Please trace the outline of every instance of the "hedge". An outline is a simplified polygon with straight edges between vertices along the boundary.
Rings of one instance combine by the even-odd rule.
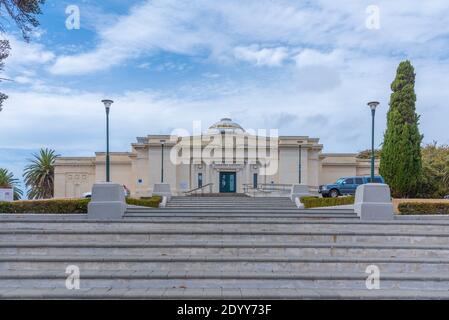
[[[333,198],[325,198],[306,196],[308,197],[301,197],[300,200],[303,205],[304,203],[304,208],[308,209],[310,208],[325,207],[343,205],[347,205],[354,204],[355,198],[354,196],[350,196]]]
[[[0,202],[0,213],[18,214],[23,213],[33,213],[37,214],[41,213],[54,214],[78,214],[87,213],[88,202],[92,199],[51,199],[47,200],[36,200],[24,201],[4,202]],[[149,199],[139,199],[127,198],[126,200],[127,204],[149,207],[158,207],[161,200],[161,197],[153,197]]]
[[[445,202],[403,202],[398,205],[398,210],[400,214],[417,215],[445,215],[449,214],[449,202],[447,201]]]
[[[127,204],[132,205],[148,207],[155,207],[157,208],[162,200],[162,197],[158,196],[154,196],[150,198],[134,199],[136,198],[127,198]]]

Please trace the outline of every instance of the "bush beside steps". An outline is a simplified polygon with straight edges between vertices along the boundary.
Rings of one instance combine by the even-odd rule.
[[[404,215],[449,215],[449,201],[442,200],[441,202],[403,202],[398,205],[399,214]]]
[[[20,214],[24,213],[45,214],[86,214],[88,205],[91,199],[50,199],[48,200],[36,200],[24,201],[4,202],[0,202],[0,214]],[[127,204],[132,205],[157,208],[162,199],[159,195],[154,197],[142,199],[127,198],[126,200]]]
[[[347,205],[354,204],[355,200],[355,196],[349,196],[333,198],[323,198],[311,196],[307,196],[305,197],[301,197],[300,200],[303,205],[304,203],[304,208],[306,209],[322,207],[326,207],[343,205]]]

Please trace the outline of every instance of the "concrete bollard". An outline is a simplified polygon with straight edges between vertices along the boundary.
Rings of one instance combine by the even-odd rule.
[[[156,196],[167,197],[167,201],[169,201],[170,200],[172,195],[171,190],[170,184],[155,184],[153,188],[152,196]]]
[[[98,183],[93,185],[92,194],[92,198],[88,206],[88,219],[111,220],[122,219],[127,208],[124,190],[122,185],[114,183]]]
[[[357,187],[355,197],[354,210],[360,218],[362,220],[368,221],[373,220],[390,220],[394,219],[393,207],[391,198],[391,194],[389,186],[385,184],[369,183]]]
[[[310,196],[309,189],[310,188],[306,185],[293,185],[291,189],[290,197],[293,202],[295,202],[295,198],[299,198],[306,196]]]

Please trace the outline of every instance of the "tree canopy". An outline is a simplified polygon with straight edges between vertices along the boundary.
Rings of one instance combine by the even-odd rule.
[[[0,0],[0,33],[4,33],[6,30],[6,24],[8,21],[7,17],[14,22],[21,32],[23,37],[27,41],[29,41],[32,30],[40,24],[36,17],[37,15],[41,14],[41,5],[43,5],[46,0]],[[4,67],[4,61],[9,55],[11,48],[7,39],[0,39],[0,73]],[[3,102],[9,97],[0,91],[0,111],[1,111]],[[2,80],[0,77],[0,83]]]
[[[398,197],[412,197],[417,195],[419,190],[422,175],[421,143],[423,138],[419,131],[419,117],[415,110],[416,97],[414,88],[415,84],[415,74],[414,69],[410,61],[404,61],[399,64],[395,80],[391,84],[392,93],[390,99],[390,107],[387,117],[387,128],[385,133],[380,164],[380,174],[385,178],[386,182],[391,188],[393,196]]]

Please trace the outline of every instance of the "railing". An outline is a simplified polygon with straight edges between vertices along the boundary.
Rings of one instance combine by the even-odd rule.
[[[187,196],[188,195],[198,194],[199,191],[202,196],[204,193],[204,189],[207,187],[209,187],[209,193],[213,193],[212,192],[213,183],[209,183],[205,185],[185,192],[183,193]]]
[[[254,194],[257,192],[263,192],[267,193],[278,192],[290,192],[293,185],[289,184],[277,184],[271,183],[265,184],[257,184],[257,187],[252,184],[243,184],[243,187],[244,193],[248,193],[252,192]]]

